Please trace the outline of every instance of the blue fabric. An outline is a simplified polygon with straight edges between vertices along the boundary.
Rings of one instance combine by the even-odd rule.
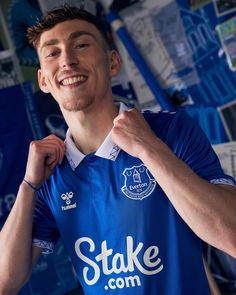
[[[219,287],[219,288],[222,292],[222,294],[235,294],[236,288],[236,259],[233,257],[224,252],[209,245],[207,245],[207,253],[205,254],[208,264],[210,267],[213,275]]]
[[[93,154],[87,155],[74,172],[65,158],[61,166],[56,168],[55,172],[43,186],[40,192],[37,207],[35,212],[34,237],[41,240],[55,243],[60,235],[72,260],[81,284],[86,294],[116,294],[155,295],[210,294],[202,262],[202,244],[200,240],[185,223],[177,213],[160,187],[140,160],[121,151],[115,162],[98,157]],[[209,181],[217,179],[233,182],[232,178],[223,174],[219,162],[206,137],[190,118],[180,112],[176,113],[161,112],[157,114],[151,113],[144,113],[145,118],[159,138],[166,142],[175,154],[184,161],[199,175]]]

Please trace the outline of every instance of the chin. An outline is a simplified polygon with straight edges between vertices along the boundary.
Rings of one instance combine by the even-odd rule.
[[[91,105],[92,107],[92,102],[80,103],[82,102],[78,102],[76,103],[68,103],[63,105],[63,109],[67,111],[72,112],[84,111],[90,109]]]

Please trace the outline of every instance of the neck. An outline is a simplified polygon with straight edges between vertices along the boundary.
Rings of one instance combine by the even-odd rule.
[[[80,111],[72,113],[63,114],[68,125],[70,129],[74,142],[76,146],[82,153],[86,154],[94,152],[98,149],[112,128],[114,119],[118,114],[119,111],[117,106],[112,102],[105,105],[101,105],[96,109],[88,111],[89,112]]]

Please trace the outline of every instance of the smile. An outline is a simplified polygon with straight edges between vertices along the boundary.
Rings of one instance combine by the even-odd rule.
[[[72,85],[76,83],[85,81],[88,78],[85,76],[79,75],[81,76],[76,76],[63,79],[60,83],[60,84],[65,86],[70,85]]]

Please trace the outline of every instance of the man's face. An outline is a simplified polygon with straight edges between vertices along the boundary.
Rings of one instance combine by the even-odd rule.
[[[85,110],[91,106],[98,104],[104,99],[111,99],[111,92],[110,81],[111,77],[117,74],[120,66],[120,62],[118,54],[114,51],[107,50],[103,39],[100,33],[94,25],[82,20],[70,20],[58,24],[50,30],[43,32],[40,38],[38,48],[37,47],[41,68],[38,72],[39,87],[45,92],[50,92],[59,104],[62,110],[73,111]]]

